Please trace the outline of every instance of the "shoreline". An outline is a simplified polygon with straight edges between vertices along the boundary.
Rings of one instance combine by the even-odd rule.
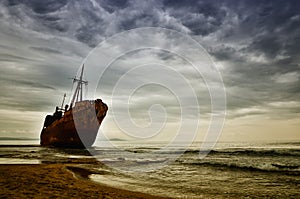
[[[1,198],[111,198],[227,198],[262,198],[266,197],[279,198],[299,198],[300,166],[299,162],[300,148],[287,146],[279,149],[270,147],[260,150],[256,150],[252,148],[240,148],[232,150],[224,149],[215,150],[202,161],[197,157],[198,151],[190,150],[181,157],[178,161],[163,168],[149,173],[124,174],[106,164],[106,161],[114,160],[116,165],[130,166],[134,163],[149,166],[153,163],[147,159],[136,158],[127,160],[122,158],[122,154],[100,149],[95,151],[109,158],[101,162],[86,150],[49,148],[27,146],[25,148],[16,146],[5,148],[0,146],[1,151],[0,166],[0,174]],[[138,144],[134,149],[140,152],[146,149],[140,149]]]
[[[54,197],[65,198],[75,197],[76,198],[143,198],[147,199],[154,198],[165,198],[138,192],[125,190],[112,187],[102,184],[94,182],[88,179],[89,171],[76,166],[73,164],[61,164],[35,164],[31,165],[25,164],[12,164],[0,165],[0,171],[1,197],[4,198],[48,198]]]

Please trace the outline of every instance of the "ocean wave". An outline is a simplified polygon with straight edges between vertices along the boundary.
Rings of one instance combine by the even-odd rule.
[[[275,149],[262,150],[248,149],[240,149],[236,150],[212,150],[208,151],[202,150],[187,150],[183,153],[188,154],[204,153],[203,154],[209,153],[209,155],[216,155],[220,154],[231,155],[237,155],[256,156],[286,156],[296,156],[300,157],[300,150],[298,149],[283,149],[279,150]]]
[[[229,163],[211,162],[184,162],[181,164],[186,164],[191,165],[209,167],[216,167],[219,169],[241,170],[246,171],[252,171],[269,172],[273,172],[285,174],[295,175],[300,176],[300,172],[299,170],[300,166],[294,165],[273,164],[262,166],[264,167],[249,165],[250,166],[245,165],[241,165],[233,163]]]
[[[266,156],[270,157],[281,156],[287,157],[288,156],[296,157],[300,157],[300,149],[234,149],[214,150],[210,150],[188,149],[184,149],[164,150],[160,150],[157,148],[135,148],[125,150],[131,153],[145,153],[166,154],[195,154],[222,155],[243,156],[256,156],[260,157],[262,156],[266,157]]]

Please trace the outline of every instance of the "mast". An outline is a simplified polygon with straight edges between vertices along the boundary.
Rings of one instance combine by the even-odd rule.
[[[62,106],[61,104],[61,109],[63,109],[64,102],[66,97],[66,92],[63,97]]]
[[[83,74],[84,68],[84,64],[83,64],[81,72],[79,79],[75,77],[73,80],[73,83],[77,83],[77,85],[72,98],[71,105],[71,107],[74,103],[75,102],[82,101],[83,97],[83,84],[87,85],[88,83],[88,81],[83,80]]]

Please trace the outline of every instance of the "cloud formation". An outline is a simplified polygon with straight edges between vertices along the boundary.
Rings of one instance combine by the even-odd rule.
[[[286,120],[299,117],[300,107],[300,64],[300,8],[299,1],[233,1],[229,0],[215,1],[184,0],[144,1],[134,0],[118,1],[98,0],[50,0],[46,1],[32,0],[2,0],[0,4],[0,72],[1,83],[0,108],[4,113],[8,110],[19,111],[20,116],[25,111],[33,112],[52,111],[53,105],[59,103],[62,93],[67,92],[71,85],[68,79],[73,76],[79,65],[91,49],[110,36],[123,31],[141,27],[158,27],[169,28],[191,36],[206,48],[221,71],[227,92],[228,119],[240,118],[252,116],[265,116],[270,118]],[[148,54],[149,62],[159,61],[164,64],[170,65],[185,66],[185,62],[171,53],[161,52],[134,53],[129,61],[120,59],[107,77],[104,94],[109,91],[113,79],[120,77],[131,63],[138,63],[146,60]],[[156,98],[161,100],[168,109],[171,117],[179,114],[173,102],[168,104],[168,98]],[[139,111],[142,106],[148,104],[147,97],[139,98],[137,106],[132,109],[137,116],[146,115]],[[209,113],[210,105],[200,104],[203,114]],[[187,67],[183,67],[183,71],[192,78],[194,74]],[[209,97],[208,93],[204,93],[199,101],[207,101]],[[123,41],[119,47],[131,45]],[[8,116],[2,115],[3,121],[7,122]],[[144,91],[139,96],[146,96]],[[201,93],[201,85],[197,90]],[[37,123],[43,121],[31,121]],[[27,121],[22,124],[26,126]]]

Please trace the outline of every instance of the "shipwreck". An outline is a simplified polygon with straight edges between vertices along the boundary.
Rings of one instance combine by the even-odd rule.
[[[65,147],[68,148],[86,148],[91,147],[94,143],[97,136],[98,130],[101,124],[107,113],[108,107],[101,99],[91,100],[83,100],[83,85],[87,86],[88,82],[83,80],[84,66],[83,64],[79,78],[73,78],[73,83],[76,87],[74,91],[70,105],[64,105],[66,94],[64,96],[63,101],[61,107],[57,106],[54,113],[46,116],[42,130],[40,136],[40,142],[41,146]]]

